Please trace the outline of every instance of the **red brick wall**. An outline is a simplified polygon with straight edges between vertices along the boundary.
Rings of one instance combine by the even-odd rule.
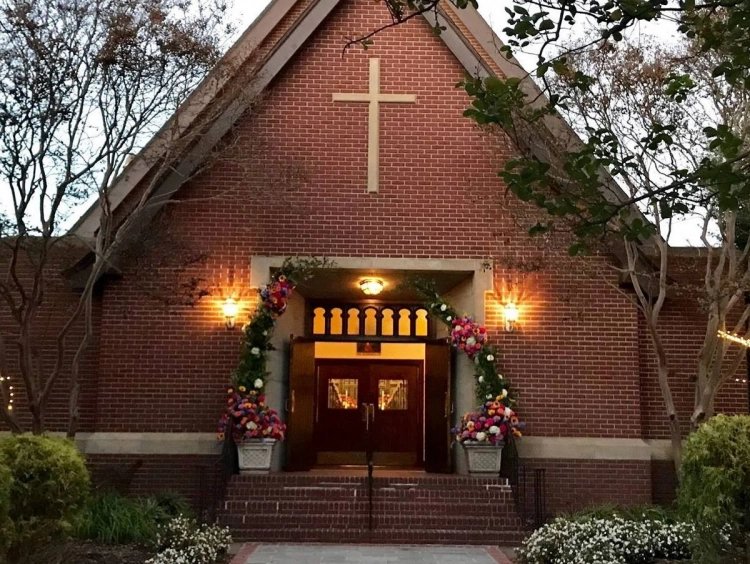
[[[530,488],[533,483],[531,473],[535,467],[544,469],[544,482],[546,486],[546,509],[551,514],[556,514],[575,511],[602,504],[635,505],[652,503],[651,466],[650,461],[627,461],[605,460],[594,461],[582,460],[525,459],[523,464],[527,467],[528,477],[526,481]],[[527,495],[534,495],[530,490]]]
[[[697,361],[704,338],[707,314],[697,311],[695,300],[685,296],[676,296],[666,302],[660,317],[659,325],[672,375],[670,385],[684,435],[690,431],[690,419],[694,404],[694,380],[697,368]],[[641,395],[644,439],[669,438],[665,407],[659,387],[656,362],[651,341],[645,327],[645,321],[639,317],[641,329],[639,336],[640,350]],[[725,383],[717,397],[716,410],[724,413],[748,413],[747,383],[742,381],[748,378],[744,361],[734,378]]]
[[[342,38],[390,21],[382,4],[367,0],[350,0],[342,4],[280,75],[254,113],[239,121],[222,159],[180,192],[181,204],[169,207],[160,221],[164,229],[145,256],[122,262],[122,278],[103,285],[100,342],[89,371],[84,428],[100,431],[212,432],[224,397],[223,388],[237,361],[239,332],[225,331],[219,305],[225,296],[239,296],[246,315],[252,302],[247,278],[252,255],[325,255],[330,256],[493,259],[498,289],[517,273],[506,265],[541,254],[521,224],[530,212],[510,196],[495,172],[513,154],[508,142],[490,140],[461,115],[470,100],[455,86],[465,71],[422,19],[382,34],[367,53],[353,48],[342,57]],[[502,290],[498,298],[488,297],[487,318],[492,336],[503,352],[503,369],[520,393],[520,412],[533,436],[664,437],[658,394],[634,306],[620,293],[603,257],[578,263],[565,257],[563,241],[544,252],[543,267],[521,279],[521,319],[517,333],[502,332]],[[548,486],[554,508],[594,501],[647,501],[651,471],[647,462],[538,461],[548,469]],[[381,57],[381,91],[416,94],[417,105],[382,104],[380,193],[365,194],[367,163],[367,107],[360,103],[332,103],[332,93],[368,91],[368,57]],[[675,304],[665,308],[665,326],[670,328],[669,349],[685,378],[697,346],[696,334],[684,319],[697,323],[698,316]],[[133,487],[138,494],[180,484],[184,474],[161,457],[137,457],[145,460]],[[176,270],[164,265],[158,255],[169,251],[167,231],[190,253],[207,257]],[[212,295],[186,306],[164,288],[181,288],[193,278]],[[733,388],[722,405],[739,410],[744,396]],[[62,421],[66,403],[55,399],[50,420]],[[54,301],[63,310],[71,304],[69,292]],[[178,468],[194,467],[194,458],[178,459]],[[683,394],[678,397],[683,410],[689,397]]]
[[[600,274],[585,276],[575,262],[556,259],[541,271],[525,278],[520,284],[524,287],[525,295],[520,304],[520,318],[517,331],[509,333],[503,331],[502,298],[487,300],[488,324],[499,329],[492,333],[492,338],[501,347],[503,368],[519,393],[519,410],[528,422],[527,433],[533,435],[637,438],[641,436],[638,371],[638,346],[635,308],[616,288],[605,283]],[[496,287],[501,287],[505,272],[500,267],[496,272]]]
[[[38,365],[42,386],[52,374],[57,358],[57,337],[59,332],[72,316],[79,299],[79,294],[62,273],[82,256],[82,249],[76,245],[59,242],[51,248],[47,267],[43,276],[43,292],[42,305],[30,328],[33,338],[33,346],[38,350]],[[17,339],[19,334],[19,325],[11,315],[10,307],[4,300],[0,302],[0,336],[3,340],[6,355],[4,376],[10,377],[13,387],[14,412],[23,430],[31,431],[31,420],[25,388],[19,368]],[[75,352],[83,336],[82,320],[74,325],[66,340],[61,373],[53,387],[44,416],[45,429],[52,431],[62,431],[67,429],[69,409],[70,369]],[[97,384],[96,375],[99,348],[98,329],[101,310],[101,301],[97,291],[94,301],[94,318],[95,336],[81,362],[79,376],[81,386],[79,431],[93,431]],[[10,279],[13,270],[26,294],[32,293],[35,268],[31,266],[25,251],[21,250],[15,268],[11,268],[11,249],[3,244],[0,248],[0,270],[13,291],[16,304],[21,303],[17,288]],[[6,428],[0,420],[0,431]],[[37,261],[37,255],[32,251],[31,255]]]
[[[213,285],[215,294],[194,307],[164,311],[145,301],[143,289],[129,283],[126,264],[124,280],[107,285],[102,338],[101,405],[113,406],[97,418],[100,430],[212,431],[224,384],[236,361],[237,336],[222,329],[218,306],[221,298],[246,285],[251,255],[387,256],[391,257],[494,258],[498,265],[535,254],[538,249],[518,224],[519,216],[528,214],[513,198],[507,198],[495,170],[512,155],[507,143],[498,148],[461,115],[469,102],[465,92],[455,87],[465,71],[421,19],[380,36],[368,52],[354,49],[341,56],[341,37],[388,21],[382,6],[361,0],[343,3],[273,84],[257,115],[243,119],[237,126],[226,157],[181,192],[183,203],[169,210],[167,221],[189,246],[210,256],[195,272]],[[495,331],[493,335],[505,353],[506,371],[520,391],[530,434],[569,436],[640,436],[640,415],[631,418],[620,400],[638,393],[635,310],[616,290],[572,265],[561,250],[548,256],[543,272],[529,279],[520,332],[511,335]],[[366,194],[367,109],[365,104],[331,102],[334,92],[366,92],[368,85],[368,57],[381,57],[382,92],[416,94],[416,105],[382,104],[380,193]],[[160,416],[153,403],[166,406],[197,396],[188,420]],[[571,424],[562,413],[570,400],[588,415]],[[507,271],[499,267],[495,276],[500,284]]]
[[[197,510],[203,502],[205,510],[210,502],[211,493],[214,489],[217,469],[215,456],[185,455],[162,456],[158,455],[89,455],[88,462],[94,486],[98,491],[115,491],[123,495],[142,497],[168,492],[179,494],[192,503]]]

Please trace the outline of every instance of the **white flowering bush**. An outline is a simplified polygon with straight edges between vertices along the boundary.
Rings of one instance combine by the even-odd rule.
[[[214,525],[206,525],[198,526],[195,520],[182,516],[178,516],[170,521],[160,529],[156,539],[157,556],[149,560],[144,564],[216,564],[222,556],[226,554],[232,541],[228,528],[224,528]]]
[[[559,518],[539,529],[526,539],[517,552],[518,564],[647,564],[659,559],[685,559],[690,557],[689,547],[694,531],[691,525],[680,522],[673,523],[663,520],[648,518],[636,520],[613,516],[609,518],[591,518],[580,520],[568,518]]]

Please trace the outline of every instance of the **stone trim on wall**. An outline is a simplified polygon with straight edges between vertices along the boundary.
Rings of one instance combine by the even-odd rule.
[[[576,437],[530,437],[524,437],[517,443],[520,456],[527,459],[587,460],[671,460],[670,440],[654,440]],[[213,433],[139,433],[95,432],[95,433],[78,433],[76,441],[84,454],[104,455],[108,454],[139,455],[220,455],[222,445]]]
[[[520,458],[547,459],[604,460],[671,460],[671,448],[669,440],[654,440],[606,438],[572,437],[539,437],[529,436],[521,439],[517,444]]]
[[[493,290],[493,280],[492,271],[486,268],[485,261],[480,259],[445,259],[433,258],[417,259],[413,258],[341,257],[326,257],[335,264],[336,268],[355,270],[371,269],[375,271],[386,271],[390,270],[403,271],[469,272],[473,272],[473,311],[475,319],[480,323],[484,323],[485,293]],[[258,256],[251,256],[250,288],[258,288],[268,283],[271,269],[280,267],[287,256]]]

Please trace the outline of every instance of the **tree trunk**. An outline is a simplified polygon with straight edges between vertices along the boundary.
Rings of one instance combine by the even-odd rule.
[[[664,397],[667,413],[674,466],[679,478],[679,473],[681,462],[682,436],[679,420],[670,391],[664,392],[662,381],[668,381],[669,372],[665,367],[659,367],[659,381],[662,388],[662,393]]]
[[[71,371],[69,406],[69,417],[67,433],[68,438],[73,439],[77,431],[80,415],[79,401],[80,393],[80,383],[79,378],[81,361],[92,339],[93,333],[93,288],[104,263],[101,259],[97,258],[82,295],[80,299],[78,312],[83,311],[84,335],[77,349],[72,362]]]
[[[691,416],[691,431],[697,430],[710,416],[712,397],[713,396],[707,388],[702,389],[704,390],[698,390],[694,410]]]
[[[668,362],[665,350],[659,334],[655,326],[646,315],[646,322],[656,354],[658,367],[658,379],[667,414],[672,448],[673,460],[678,477],[681,461],[682,437],[681,428],[678,415],[676,411],[669,381],[669,373]]]
[[[11,433],[16,434],[21,433],[22,429],[14,418],[10,414],[6,409],[6,406],[0,406],[0,415],[5,423],[10,429]]]
[[[40,435],[44,433],[44,423],[42,414],[42,410],[37,406],[33,406],[31,409],[32,417],[32,433],[35,435]]]

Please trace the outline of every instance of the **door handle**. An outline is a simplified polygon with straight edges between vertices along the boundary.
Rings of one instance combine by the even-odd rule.
[[[374,424],[375,412],[375,405],[371,403],[363,403],[362,406],[363,415],[362,413],[363,420],[366,424],[366,430],[369,431],[371,421]]]
[[[295,390],[293,389],[292,388],[291,393],[290,407],[289,411],[290,413],[294,413],[295,409]]]

